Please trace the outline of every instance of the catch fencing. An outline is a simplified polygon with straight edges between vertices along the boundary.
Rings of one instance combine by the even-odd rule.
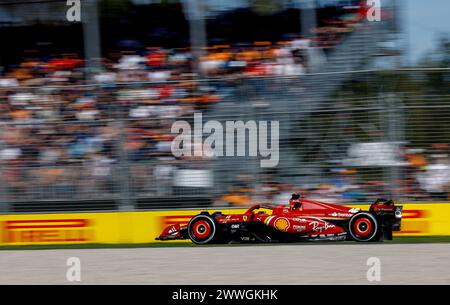
[[[30,211],[106,210],[124,210],[212,205],[219,206],[233,206],[265,201],[284,201],[291,192],[300,192],[308,197],[334,202],[365,202],[381,196],[411,201],[447,201],[450,188],[450,73],[448,69],[406,69],[389,71],[353,71],[338,73],[320,73],[286,77],[269,77],[208,79],[204,81],[177,81],[161,83],[128,83],[62,87],[25,87],[0,89],[3,108],[0,119],[0,205],[3,213]],[[203,113],[203,121],[280,121],[279,166],[262,169],[259,157],[173,157],[171,146],[174,135],[170,130],[174,122],[184,120],[193,125],[193,113]],[[322,95],[332,85],[334,94]]]

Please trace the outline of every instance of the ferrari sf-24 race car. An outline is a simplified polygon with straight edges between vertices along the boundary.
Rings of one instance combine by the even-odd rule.
[[[392,232],[400,230],[402,215],[402,206],[396,206],[392,200],[378,199],[370,207],[369,211],[363,211],[359,208],[353,208],[311,200],[303,199],[297,194],[293,194],[289,202],[289,206],[257,205],[251,207],[243,214],[224,215],[220,212],[209,213],[203,212],[191,218],[189,223],[169,225],[156,240],[166,240],[189,239],[196,244],[202,244],[240,242],[292,242],[312,240],[352,240],[360,242],[372,242],[386,240],[392,240]]]

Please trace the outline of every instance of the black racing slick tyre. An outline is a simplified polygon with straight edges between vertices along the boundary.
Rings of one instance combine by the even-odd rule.
[[[196,244],[201,245],[211,243],[215,240],[217,233],[217,229],[216,224],[214,220],[211,216],[205,214],[201,214],[193,217],[190,221],[188,225],[188,235],[192,242]]]
[[[354,215],[350,220],[348,226],[348,230],[353,240],[360,242],[365,242],[378,241],[379,239],[378,228],[378,224],[376,218],[370,213],[365,212],[361,212]]]

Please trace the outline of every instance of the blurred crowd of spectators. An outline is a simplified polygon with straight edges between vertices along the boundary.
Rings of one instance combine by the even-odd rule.
[[[2,164],[2,178],[11,195],[49,196],[49,192],[56,192],[56,197],[95,192],[108,194],[119,189],[114,179],[119,179],[120,174],[111,172],[117,162],[124,154],[130,167],[128,175],[132,177],[132,187],[151,191],[155,181],[165,180],[158,173],[165,175],[181,164],[192,166],[196,164],[185,160],[174,160],[169,147],[173,136],[170,132],[173,121],[181,117],[189,118],[194,111],[207,111],[211,104],[219,103],[233,87],[233,81],[227,78],[234,76],[287,75],[304,73],[304,59],[295,45],[304,39],[289,42],[274,44],[262,42],[246,47],[217,46],[209,48],[207,54],[201,57],[200,65],[202,72],[211,77],[226,77],[223,82],[198,82],[193,72],[193,54],[187,49],[172,50],[160,48],[148,48],[144,53],[122,52],[98,61],[99,69],[88,71],[92,77],[90,84],[86,84],[84,62],[73,55],[68,54],[62,57],[46,60],[30,57],[0,78],[0,160]]]
[[[257,184],[250,175],[238,175],[226,193],[215,198],[214,205],[221,206],[245,206],[262,203],[287,204],[292,193],[298,193],[309,199],[333,203],[344,204],[349,202],[368,203],[373,202],[378,198],[391,198],[395,200],[418,201],[450,201],[450,143],[434,143],[427,149],[420,149],[402,148],[400,158],[406,162],[399,167],[343,167],[327,169],[320,177],[320,182],[314,182],[293,184],[289,183],[279,183],[270,175],[264,175]],[[388,178],[391,171],[396,171],[398,175],[392,179]],[[317,178],[313,175],[308,178],[313,181]]]
[[[365,16],[365,12],[359,12],[321,21],[322,25],[315,30],[315,39],[311,40],[300,37],[274,43],[262,41],[250,44],[216,45],[203,49],[198,64],[189,48],[173,49],[151,47],[141,50],[111,52],[104,58],[93,59],[88,70],[85,61],[75,54],[42,57],[33,51],[27,51],[23,62],[0,69],[0,150],[1,192],[7,191],[8,198],[67,198],[84,195],[107,196],[120,190],[124,175],[130,178],[132,192],[161,192],[165,185],[170,185],[174,170],[181,167],[206,169],[205,159],[196,161],[175,159],[171,154],[170,145],[174,136],[170,131],[172,123],[179,117],[189,118],[194,111],[207,111],[211,106],[224,100],[239,77],[270,76],[292,76],[305,74],[310,68],[309,49],[330,49],[342,42],[346,35],[354,30]],[[198,82],[198,73],[220,81],[214,82]],[[262,192],[272,196],[273,191],[262,188]],[[125,170],[114,165],[119,164],[129,164]],[[317,191],[318,195],[323,193],[325,188],[321,186]],[[288,187],[283,187],[287,194],[293,191]],[[342,189],[331,192],[342,193]]]

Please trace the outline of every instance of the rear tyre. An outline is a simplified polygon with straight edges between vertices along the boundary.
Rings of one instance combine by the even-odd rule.
[[[199,245],[205,244],[213,242],[216,237],[217,232],[216,225],[214,220],[210,215],[201,214],[196,216],[191,219],[188,225],[188,235],[192,242]]]
[[[378,230],[378,225],[377,221],[373,215],[369,213],[365,212],[361,212],[354,215],[350,220],[348,226],[351,237],[355,240],[361,242],[379,241]]]

